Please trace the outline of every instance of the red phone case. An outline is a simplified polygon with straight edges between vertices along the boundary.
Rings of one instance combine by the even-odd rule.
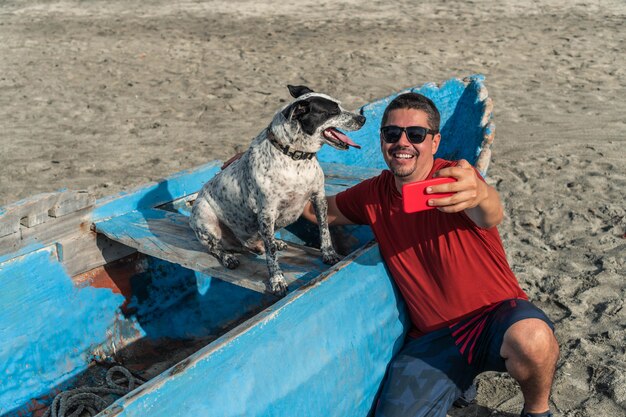
[[[426,189],[427,187],[456,181],[456,179],[451,177],[440,177],[407,184],[403,185],[402,189],[403,201],[403,209],[405,213],[411,213],[435,208],[436,207],[426,205],[428,200],[450,196],[455,193],[448,193],[426,194]]]

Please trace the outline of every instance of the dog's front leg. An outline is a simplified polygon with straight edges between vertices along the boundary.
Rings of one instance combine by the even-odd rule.
[[[283,297],[287,291],[287,284],[284,277],[277,260],[277,251],[280,249],[274,236],[275,222],[275,218],[268,213],[262,212],[259,216],[259,231],[265,247],[266,260],[270,276],[269,281],[270,287],[270,291],[275,294]]]
[[[333,247],[328,224],[327,216],[328,204],[324,194],[322,193],[314,193],[311,199],[318,223],[319,227],[322,257],[324,263],[332,265],[340,261],[340,258]]]

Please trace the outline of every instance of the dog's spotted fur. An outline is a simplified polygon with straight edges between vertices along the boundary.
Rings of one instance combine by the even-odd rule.
[[[327,204],[324,193],[324,176],[317,158],[294,160],[269,141],[268,135],[272,135],[280,145],[304,152],[315,153],[326,143],[338,149],[347,149],[348,145],[340,140],[333,140],[324,135],[324,131],[332,127],[342,130],[357,130],[365,123],[365,117],[343,110],[335,99],[302,86],[289,86],[289,91],[297,99],[277,112],[268,128],[264,130],[254,139],[249,148],[240,158],[220,172],[202,188],[193,206],[190,223],[198,238],[221,263],[228,268],[237,268],[239,260],[230,252],[245,249],[260,253],[265,252],[269,271],[269,288],[274,294],[283,295],[287,292],[287,285],[277,261],[276,251],[284,249],[284,243],[275,239],[275,231],[292,223],[300,216],[307,201],[312,201],[319,224],[323,261],[331,265],[340,260],[332,245],[327,220]]]

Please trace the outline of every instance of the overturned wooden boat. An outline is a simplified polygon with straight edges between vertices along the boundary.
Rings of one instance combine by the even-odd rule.
[[[302,220],[277,233],[290,245],[278,258],[289,282],[289,295],[279,300],[265,290],[267,272],[264,258],[246,254],[237,270],[224,269],[199,246],[185,220],[198,189],[221,168],[219,160],[154,183],[98,201],[85,192],[65,191],[40,195],[0,208],[0,416],[41,416],[57,393],[80,386],[98,384],[108,366],[119,363],[147,381],[99,413],[103,416],[365,416],[372,408],[389,360],[401,344],[409,322],[368,227],[345,227],[334,230],[336,243],[345,258],[333,267],[321,263],[316,228]],[[488,167],[494,131],[491,115],[492,105],[480,75],[462,80],[452,79],[439,86],[432,83],[411,89],[431,97],[441,111],[443,139],[437,156],[452,159],[466,158],[484,174]],[[363,129],[350,135],[364,149],[341,152],[325,149],[318,155],[326,176],[326,192],[332,195],[386,168],[379,150],[378,130],[383,110],[396,94],[364,106],[361,110],[368,120]]]

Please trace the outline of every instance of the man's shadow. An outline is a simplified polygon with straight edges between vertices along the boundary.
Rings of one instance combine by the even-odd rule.
[[[506,412],[496,411],[490,408],[480,405],[476,404],[472,404],[464,408],[451,408],[447,413],[449,417],[466,417],[470,416],[475,417],[517,417],[520,415]]]

